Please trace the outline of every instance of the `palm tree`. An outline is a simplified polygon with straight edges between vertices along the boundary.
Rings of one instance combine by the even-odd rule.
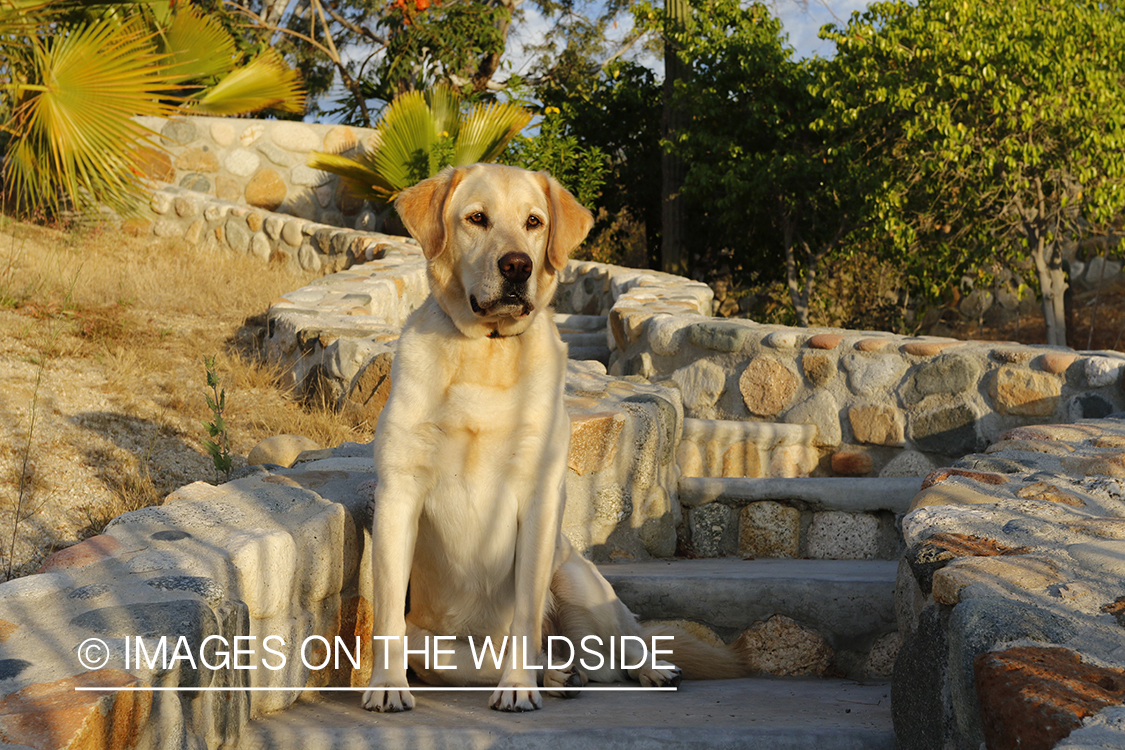
[[[153,133],[134,121],[137,116],[169,117],[179,113],[236,114],[270,107],[286,111],[304,111],[304,96],[297,76],[272,48],[242,64],[230,34],[217,21],[185,2],[82,3],[71,0],[0,0],[0,112],[6,124],[0,127],[7,138],[3,165],[4,195],[10,207],[20,214],[56,214],[68,208],[90,213],[103,205],[125,215],[133,212],[146,191],[142,168],[142,153]]]
[[[381,204],[391,204],[401,191],[436,173],[446,166],[459,166],[496,160],[514,136],[527,125],[532,116],[527,110],[510,103],[478,104],[466,110],[458,93],[448,86],[440,85],[427,92],[415,91],[401,94],[386,108],[364,153],[356,159],[314,151],[309,157],[308,166],[338,175],[346,180],[356,196]]]

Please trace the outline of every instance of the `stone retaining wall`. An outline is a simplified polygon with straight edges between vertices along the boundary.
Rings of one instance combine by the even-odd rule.
[[[825,456],[824,472],[860,475],[879,471],[905,449],[944,460],[980,450],[1005,430],[1026,424],[1100,417],[1125,408],[1125,355],[1115,352],[1075,352],[1066,348],[897,336],[891,334],[762,325],[750,321],[704,319],[694,316],[661,314],[642,303],[619,300],[609,317],[612,334],[610,372],[622,376],[639,375],[654,382],[669,380],[681,387],[686,417],[816,425],[816,442]],[[867,457],[858,463],[849,455],[832,461],[838,451]]]
[[[907,549],[900,564],[896,598],[897,617],[905,642],[895,666],[892,705],[901,750],[1004,748],[1125,748],[1125,524],[1125,414],[1115,418],[1008,430],[983,454],[970,455],[928,477],[902,524]]]
[[[136,118],[141,125],[159,134],[153,148],[146,152],[146,175],[156,183],[174,186],[229,202],[339,227],[353,227],[368,230],[378,229],[378,218],[370,205],[352,195],[336,176],[306,166],[309,152],[318,151],[348,155],[358,154],[373,131],[369,129],[284,121],[192,116],[166,120],[148,117]]]

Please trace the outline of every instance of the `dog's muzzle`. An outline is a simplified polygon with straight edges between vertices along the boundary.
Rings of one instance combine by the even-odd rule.
[[[509,252],[502,256],[497,263],[499,272],[502,279],[499,296],[488,300],[479,300],[476,295],[470,295],[469,300],[471,308],[476,315],[484,317],[523,317],[534,311],[534,306],[528,295],[527,282],[533,271],[533,260],[524,252]]]

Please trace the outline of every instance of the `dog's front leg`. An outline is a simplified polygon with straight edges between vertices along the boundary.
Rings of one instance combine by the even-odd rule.
[[[375,492],[372,531],[373,599],[373,636],[383,636],[373,641],[374,666],[368,689],[363,696],[363,708],[383,712],[408,711],[414,707],[414,700],[408,688],[405,658],[406,625],[404,616],[405,602],[423,498],[422,490],[414,480],[397,481],[395,472],[388,472]]]
[[[558,541],[565,495],[563,472],[565,468],[565,456],[562,462],[554,461],[563,471],[547,469],[541,483],[552,489],[536,493],[539,497],[521,512],[517,536],[515,581],[516,596],[509,642],[515,649],[502,674],[497,690],[490,697],[490,707],[504,711],[528,711],[542,708],[542,700],[537,684],[537,671],[542,642],[542,624]]]

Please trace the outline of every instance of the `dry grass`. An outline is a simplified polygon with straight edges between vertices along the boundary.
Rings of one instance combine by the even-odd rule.
[[[328,409],[306,409],[277,387],[276,373],[255,358],[254,339],[271,300],[310,281],[250,259],[193,250],[181,244],[128,237],[109,229],[70,233],[24,224],[8,224],[0,232],[0,422],[0,573],[12,558],[19,572],[30,572],[49,551],[96,532],[120,512],[159,502],[168,492],[190,481],[215,479],[214,467],[202,446],[206,419],[204,356],[214,356],[228,403],[227,415],[236,469],[256,443],[272,434],[300,433],[325,446],[371,438],[348,427]],[[36,419],[26,468],[23,459],[34,403]],[[13,527],[19,528],[11,555]]]

